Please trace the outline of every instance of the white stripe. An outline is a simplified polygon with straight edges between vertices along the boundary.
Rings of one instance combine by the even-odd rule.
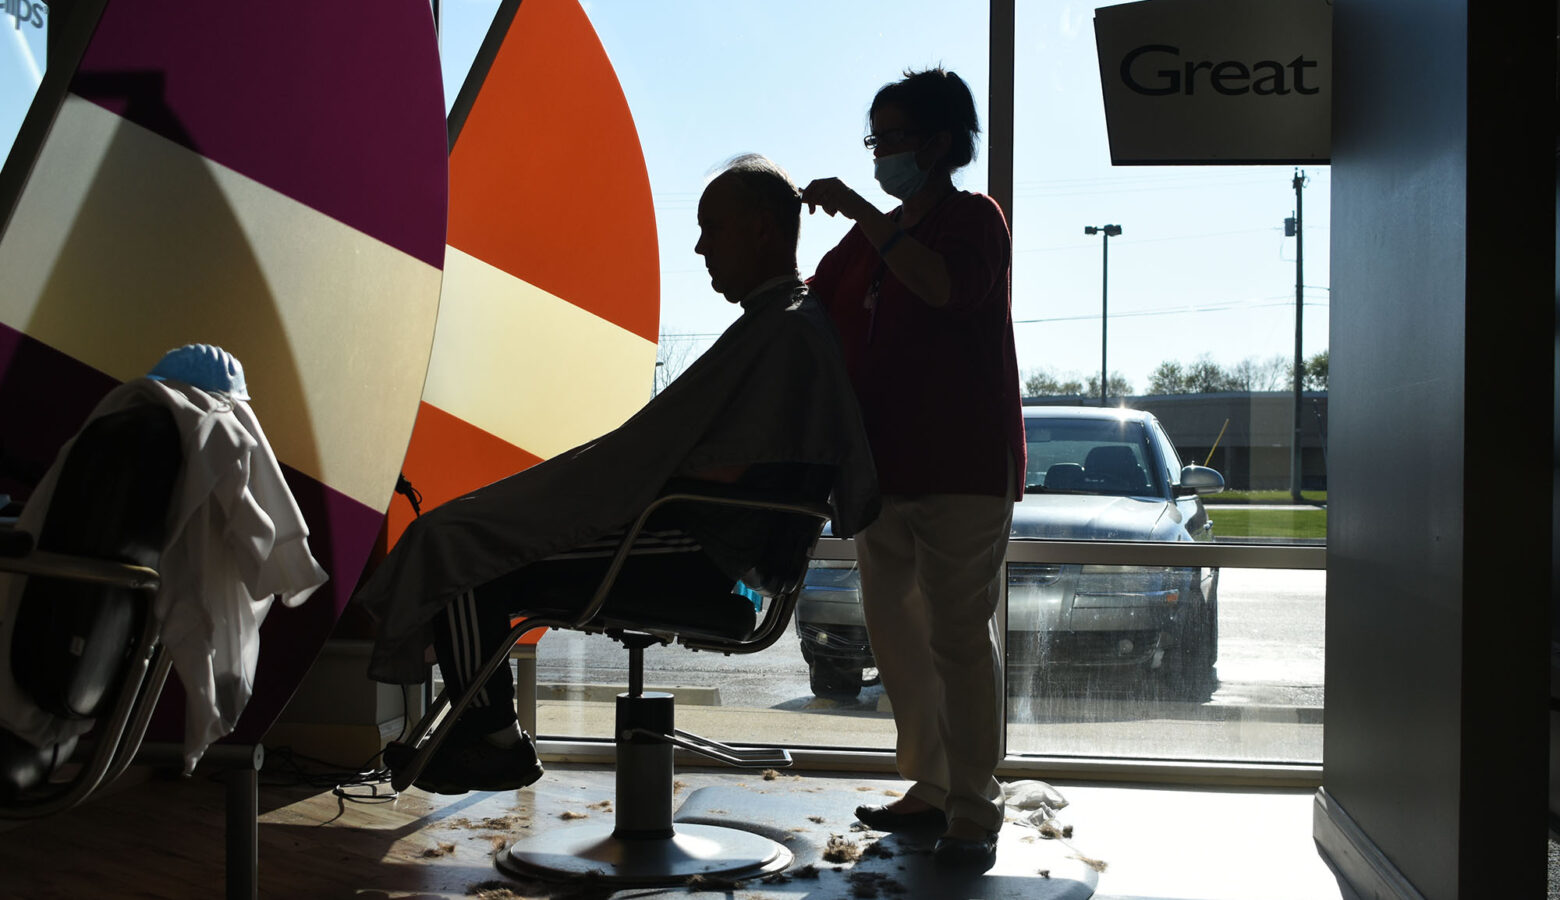
[[[467,663],[468,683],[474,682],[486,660],[481,654],[481,640],[479,610],[474,590],[464,594],[466,601],[464,607]],[[490,703],[484,682],[473,702],[472,707],[487,707]]]
[[[618,427],[650,399],[656,356],[656,344],[453,247],[446,247],[444,287],[423,399],[432,405],[539,457],[548,458]]]
[[[450,640],[453,659],[450,664],[462,683],[468,687],[472,682],[472,668],[471,661],[474,655],[471,649],[472,645],[471,624],[474,602],[474,595],[469,591],[458,595],[450,603],[447,608],[450,625]],[[471,706],[484,706],[480,692]]]
[[[67,96],[1,241],[0,321],[122,381],[146,373],[166,351],[186,343],[216,343],[233,353],[244,365],[253,407],[279,460],[377,510],[387,508],[412,429],[428,361],[442,276],[440,270],[88,101]]]

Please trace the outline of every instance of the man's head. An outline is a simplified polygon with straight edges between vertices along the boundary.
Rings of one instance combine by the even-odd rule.
[[[700,235],[694,251],[704,257],[714,289],[736,304],[765,280],[795,272],[801,206],[800,193],[784,170],[763,156],[751,153],[728,162],[708,184],[700,200],[697,213]]]

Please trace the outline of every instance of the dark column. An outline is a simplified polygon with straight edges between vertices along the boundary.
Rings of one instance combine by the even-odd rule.
[[[1319,795],[1315,836],[1363,896],[1538,897],[1545,893],[1551,447],[1554,367],[1554,185],[1555,5],[1446,0],[1350,0],[1335,7],[1327,680],[1324,788]]]

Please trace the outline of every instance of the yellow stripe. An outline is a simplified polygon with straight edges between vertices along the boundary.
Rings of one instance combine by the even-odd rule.
[[[439,270],[73,95],[65,102],[0,246],[0,269],[7,279],[0,297],[0,320],[120,380],[143,374],[169,349],[190,342],[218,343],[244,363],[254,408],[280,460],[375,509],[386,509],[407,446],[427,365],[441,279]]]
[[[639,409],[650,398],[657,345],[455,248],[447,246],[444,288],[423,400],[533,454],[546,458],[610,431]]]

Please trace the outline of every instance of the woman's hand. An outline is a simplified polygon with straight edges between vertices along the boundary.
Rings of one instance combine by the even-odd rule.
[[[891,241],[900,230],[898,223],[871,204],[837,178],[830,177],[812,181],[801,191],[801,199],[813,213],[818,207],[830,215],[842,214],[856,223],[855,227],[881,252],[885,264],[911,292],[933,307],[942,307],[949,302],[951,291],[946,264],[942,256],[907,234]]]
[[[801,199],[808,207],[809,213],[815,213],[819,207],[830,216],[841,214],[854,221],[859,221],[878,210],[838,178],[830,177],[812,181],[801,191]]]

